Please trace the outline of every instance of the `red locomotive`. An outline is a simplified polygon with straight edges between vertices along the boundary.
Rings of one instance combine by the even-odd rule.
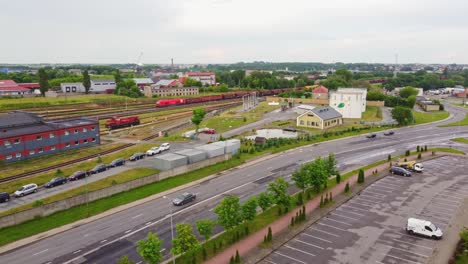
[[[118,128],[127,127],[134,125],[139,125],[140,123],[139,117],[138,116],[134,116],[132,117],[126,117],[122,118],[114,117],[106,121],[105,126],[107,128],[114,129]]]

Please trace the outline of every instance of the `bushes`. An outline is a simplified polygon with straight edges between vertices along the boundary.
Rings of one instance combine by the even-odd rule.
[[[348,193],[350,190],[349,182],[347,182],[344,190],[345,193]]]
[[[364,171],[361,169],[360,169],[358,174],[357,183],[361,184],[364,183],[365,179],[364,175]]]

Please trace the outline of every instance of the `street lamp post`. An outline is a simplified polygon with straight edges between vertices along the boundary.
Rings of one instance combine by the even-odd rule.
[[[171,244],[174,239],[173,224],[173,218],[172,205],[170,205],[170,221],[171,237]],[[173,264],[175,264],[175,255],[173,255]],[[163,198],[168,200],[170,199],[166,196],[163,196]]]

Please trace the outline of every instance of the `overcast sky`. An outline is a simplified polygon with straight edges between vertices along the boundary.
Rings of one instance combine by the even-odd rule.
[[[393,63],[397,53],[400,63],[418,62],[423,63],[468,63],[468,21],[465,14],[468,9],[468,0],[282,0],[73,0],[0,0],[0,23],[2,32],[0,36],[0,63],[136,63],[139,53],[143,52],[141,63],[169,63],[172,57],[176,63],[232,63],[241,61],[304,62],[380,62]]]

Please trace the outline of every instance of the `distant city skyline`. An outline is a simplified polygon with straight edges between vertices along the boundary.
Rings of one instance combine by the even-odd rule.
[[[29,0],[15,1],[0,0],[2,4],[0,23],[4,25],[0,42],[0,64],[56,63],[61,64],[87,63],[94,64],[113,64],[136,63],[142,51],[141,62],[145,64],[169,64],[172,57],[177,64],[221,64],[258,61],[279,62],[294,62],[395,63],[395,54],[398,54],[398,63],[447,64],[468,64],[468,53],[465,48],[468,41],[468,24],[465,20],[465,12],[468,8],[468,2],[461,0],[436,1],[432,0],[358,0],[352,1],[340,0],[316,1],[298,0],[294,1],[200,0],[185,1],[139,0],[132,1],[110,0],[90,1]]]

